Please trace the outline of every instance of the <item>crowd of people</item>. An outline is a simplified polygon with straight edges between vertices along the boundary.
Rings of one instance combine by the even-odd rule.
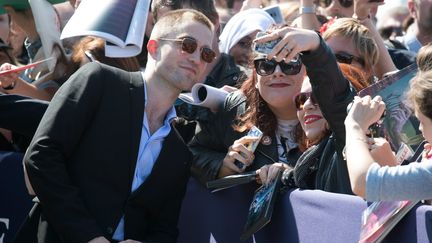
[[[349,0],[151,0],[141,55],[123,58],[106,57],[105,40],[94,36],[66,39],[51,47],[55,63],[53,70],[42,64],[22,72],[0,73],[0,150],[24,153],[24,179],[30,194],[35,197],[35,205],[16,237],[16,242],[176,242],[179,213],[190,175],[204,185],[209,181],[245,172],[256,171],[258,184],[270,184],[281,171],[283,187],[318,190],[359,196],[369,201],[432,199],[432,191],[427,187],[432,181],[432,85],[432,2],[428,0],[408,0],[396,6],[384,1]],[[419,128],[426,142],[420,160],[401,166],[396,156],[398,152],[386,137],[373,137],[369,128],[381,120],[386,109],[383,97],[357,96],[358,92],[411,65],[416,65],[417,73],[408,85],[405,99],[410,111],[418,120]],[[30,5],[18,8],[5,2],[0,14],[0,72],[48,58]],[[217,111],[189,104],[177,98],[180,93],[189,91],[198,82],[224,90],[229,93]],[[57,31],[61,31],[82,1],[48,0],[56,14]],[[249,130],[254,126],[263,132],[262,139],[247,136]],[[257,47],[270,44],[272,48],[265,53]],[[249,147],[254,141],[259,143],[254,152]]]

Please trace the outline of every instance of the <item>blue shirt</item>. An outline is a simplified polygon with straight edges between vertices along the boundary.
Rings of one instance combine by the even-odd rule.
[[[172,107],[165,117],[163,124],[154,134],[150,133],[146,112],[144,112],[144,116],[138,155],[132,186],[131,190],[134,191],[148,178],[157,159],[162,148],[163,142],[166,136],[170,133],[171,129],[170,125],[172,121],[176,116],[176,113],[174,107]],[[124,217],[122,217],[112,238],[116,240],[124,240]],[[147,94],[146,82],[144,80],[144,87],[145,97],[148,97]],[[147,100],[145,100],[145,108],[147,104]]]

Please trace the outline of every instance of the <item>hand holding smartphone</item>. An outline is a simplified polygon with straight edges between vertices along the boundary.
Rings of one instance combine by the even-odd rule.
[[[256,140],[248,144],[247,149],[252,152],[254,152],[258,145],[263,135],[262,131],[261,131],[255,126],[253,126],[249,131],[246,136],[249,136],[257,138]],[[233,162],[239,169],[243,169],[245,166],[245,164],[241,163],[241,162],[237,160]]]
[[[258,53],[267,55],[267,54],[271,53],[271,52],[276,45],[278,44],[281,39],[282,38],[278,38],[278,39],[262,43],[254,43],[253,46],[254,51]],[[256,38],[259,38],[268,34],[270,34],[266,32],[258,32],[256,36]]]

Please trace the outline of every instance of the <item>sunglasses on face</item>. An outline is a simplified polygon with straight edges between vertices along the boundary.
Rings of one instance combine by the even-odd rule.
[[[312,94],[312,92],[302,92],[294,96],[294,103],[297,110],[299,111],[304,109],[304,105],[309,98],[310,100],[314,106],[317,106],[318,104],[315,98]]]
[[[342,63],[348,64],[352,64],[352,62],[353,60],[357,62],[363,66],[363,67],[365,66],[365,62],[362,58],[358,57],[355,56],[345,52],[337,52],[339,53],[335,53],[335,55],[337,62]]]
[[[188,37],[183,37],[185,38],[175,39],[163,38],[159,38],[160,40],[177,42],[181,44],[181,50],[187,53],[192,54],[196,51],[198,47],[198,43],[197,42],[194,38]],[[216,55],[216,54],[211,48],[207,47],[201,47],[200,49],[200,53],[201,59],[205,62],[210,63],[215,59]]]
[[[257,73],[261,76],[267,76],[273,74],[275,70],[278,65],[283,73],[287,75],[295,75],[299,73],[301,69],[302,65],[301,59],[299,57],[297,60],[286,63],[284,61],[280,62],[276,62],[275,60],[269,60],[265,58],[260,59],[254,60],[254,66]]]
[[[350,8],[353,4],[353,0],[338,0],[341,6],[345,8]],[[323,8],[326,8],[330,6],[333,0],[319,0],[319,6]]]

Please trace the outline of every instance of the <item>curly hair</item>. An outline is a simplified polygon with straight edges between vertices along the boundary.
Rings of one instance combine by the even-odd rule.
[[[235,131],[243,132],[249,129],[254,125],[260,128],[264,135],[272,136],[277,127],[277,121],[276,117],[267,104],[267,103],[261,96],[256,86],[257,82],[256,72],[254,69],[250,78],[244,81],[240,89],[246,97],[246,109],[245,113],[238,117],[234,126]]]
[[[425,72],[419,72],[415,77],[411,79],[410,84],[410,88],[406,94],[407,98],[411,103],[414,107],[415,110],[419,111],[423,114],[430,119],[432,119],[432,70]]]
[[[421,48],[418,53],[417,58],[417,65],[420,71],[425,72],[431,70],[432,70],[432,43],[429,43]]]

